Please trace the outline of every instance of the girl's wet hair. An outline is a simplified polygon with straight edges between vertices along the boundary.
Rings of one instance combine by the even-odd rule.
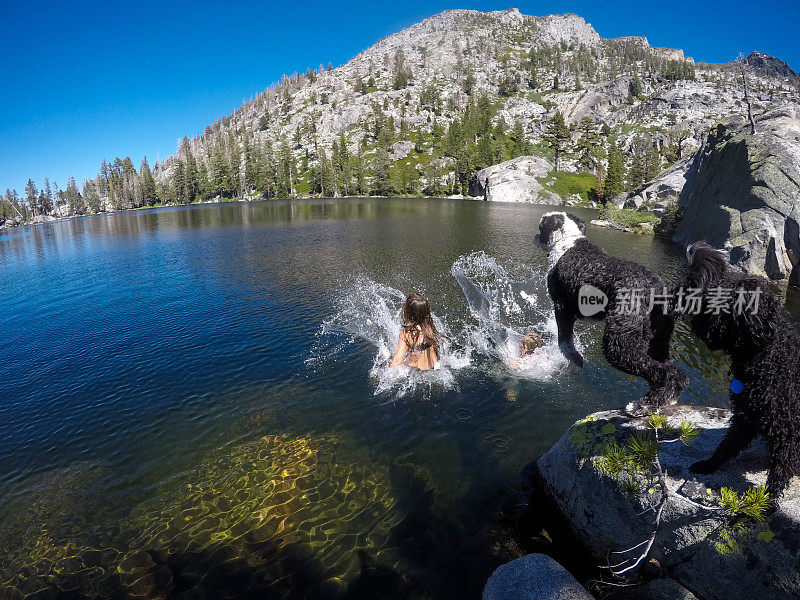
[[[541,336],[537,333],[533,331],[525,332],[520,341],[521,346],[525,349],[525,354],[530,354],[538,348],[542,348],[542,340]]]
[[[414,292],[409,295],[403,305],[401,312],[403,330],[410,336],[413,341],[410,345],[416,345],[420,332],[432,340],[434,347],[438,347],[438,341],[441,336],[436,327],[433,321],[429,301],[418,293]]]

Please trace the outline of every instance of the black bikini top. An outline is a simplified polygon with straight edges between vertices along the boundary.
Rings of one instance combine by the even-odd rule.
[[[413,346],[409,346],[408,351],[413,352],[420,352],[429,349],[433,347],[433,343],[422,341],[424,342]],[[421,334],[424,341],[425,335],[420,329],[418,335]]]
[[[413,352],[416,352],[430,349],[433,345],[429,342],[424,342],[424,343],[414,346],[410,347],[409,350]]]

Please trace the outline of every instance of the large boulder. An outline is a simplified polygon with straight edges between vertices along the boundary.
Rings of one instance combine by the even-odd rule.
[[[788,279],[794,285],[800,284],[800,271],[794,268],[800,258],[800,159],[800,120],[797,107],[788,106],[766,113],[757,119],[755,135],[750,133],[750,126],[742,120],[716,127],[695,157],[688,173],[688,182],[681,192],[678,205],[684,209],[684,216],[672,238],[682,245],[705,239],[714,246],[730,250],[730,263],[749,273],[765,276],[773,280]]]
[[[686,183],[689,169],[692,163],[691,157],[682,160],[676,163],[660,174],[645,187],[640,193],[643,198],[650,202],[656,202],[673,203],[677,201]]]
[[[654,559],[666,573],[702,600],[732,600],[756,598],[785,599],[800,597],[800,481],[796,477],[779,502],[777,509],[764,523],[737,520],[721,507],[720,492],[725,486],[741,494],[766,481],[766,448],[760,438],[728,465],[713,474],[699,476],[687,472],[690,464],[711,454],[727,430],[730,413],[726,410],[702,407],[679,406],[662,409],[671,427],[679,427],[681,422],[692,423],[700,432],[688,444],[678,441],[660,443],[658,453],[667,491],[657,528],[654,523],[663,496],[659,482],[643,472],[641,476],[616,472],[608,467],[612,448],[631,449],[632,439],[646,429],[654,436],[644,419],[632,418],[620,411],[597,412],[572,426],[548,452],[538,459],[537,468],[542,489],[559,508],[572,530],[602,562],[616,565],[617,571],[633,565],[646,549],[648,540],[655,534],[651,548],[637,568]],[[661,439],[676,435],[662,430]]]
[[[550,557],[542,554],[529,554],[498,567],[489,578],[483,592],[482,600],[593,600],[592,596],[577,581],[570,573]]]
[[[527,202],[541,204],[562,204],[561,198],[556,195],[542,189],[542,185],[537,178],[543,177],[552,170],[552,166],[543,158],[532,156],[521,156],[510,160],[488,167],[477,172],[470,181],[469,188],[469,194],[474,197],[480,197],[490,201],[513,202]]]

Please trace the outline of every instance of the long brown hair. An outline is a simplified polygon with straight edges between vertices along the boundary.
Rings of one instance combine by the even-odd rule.
[[[413,346],[417,345],[418,340],[420,333],[430,338],[435,348],[439,345],[439,338],[443,336],[438,332],[432,318],[430,306],[428,300],[418,293],[414,292],[409,295],[403,305],[401,312],[403,330],[414,341],[409,345]]]

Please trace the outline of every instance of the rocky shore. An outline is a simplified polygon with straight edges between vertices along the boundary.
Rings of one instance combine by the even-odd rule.
[[[730,413],[723,409],[689,406],[663,408],[665,423],[656,428],[647,418],[632,418],[622,411],[606,411],[592,414],[572,425],[549,451],[536,460],[536,475],[540,490],[556,507],[574,535],[592,555],[614,586],[606,588],[603,595],[626,600],[664,599],[732,600],[758,598],[785,600],[800,598],[800,480],[795,478],[773,511],[742,510],[766,479],[766,448],[760,438],[723,469],[711,475],[694,475],[687,470],[693,462],[709,456],[727,430]],[[647,439],[658,441],[652,463],[636,465]],[[517,597],[563,598],[584,596],[549,594]],[[519,565],[508,571],[519,581]],[[497,580],[486,589],[497,589]],[[531,577],[541,579],[538,569]]]

